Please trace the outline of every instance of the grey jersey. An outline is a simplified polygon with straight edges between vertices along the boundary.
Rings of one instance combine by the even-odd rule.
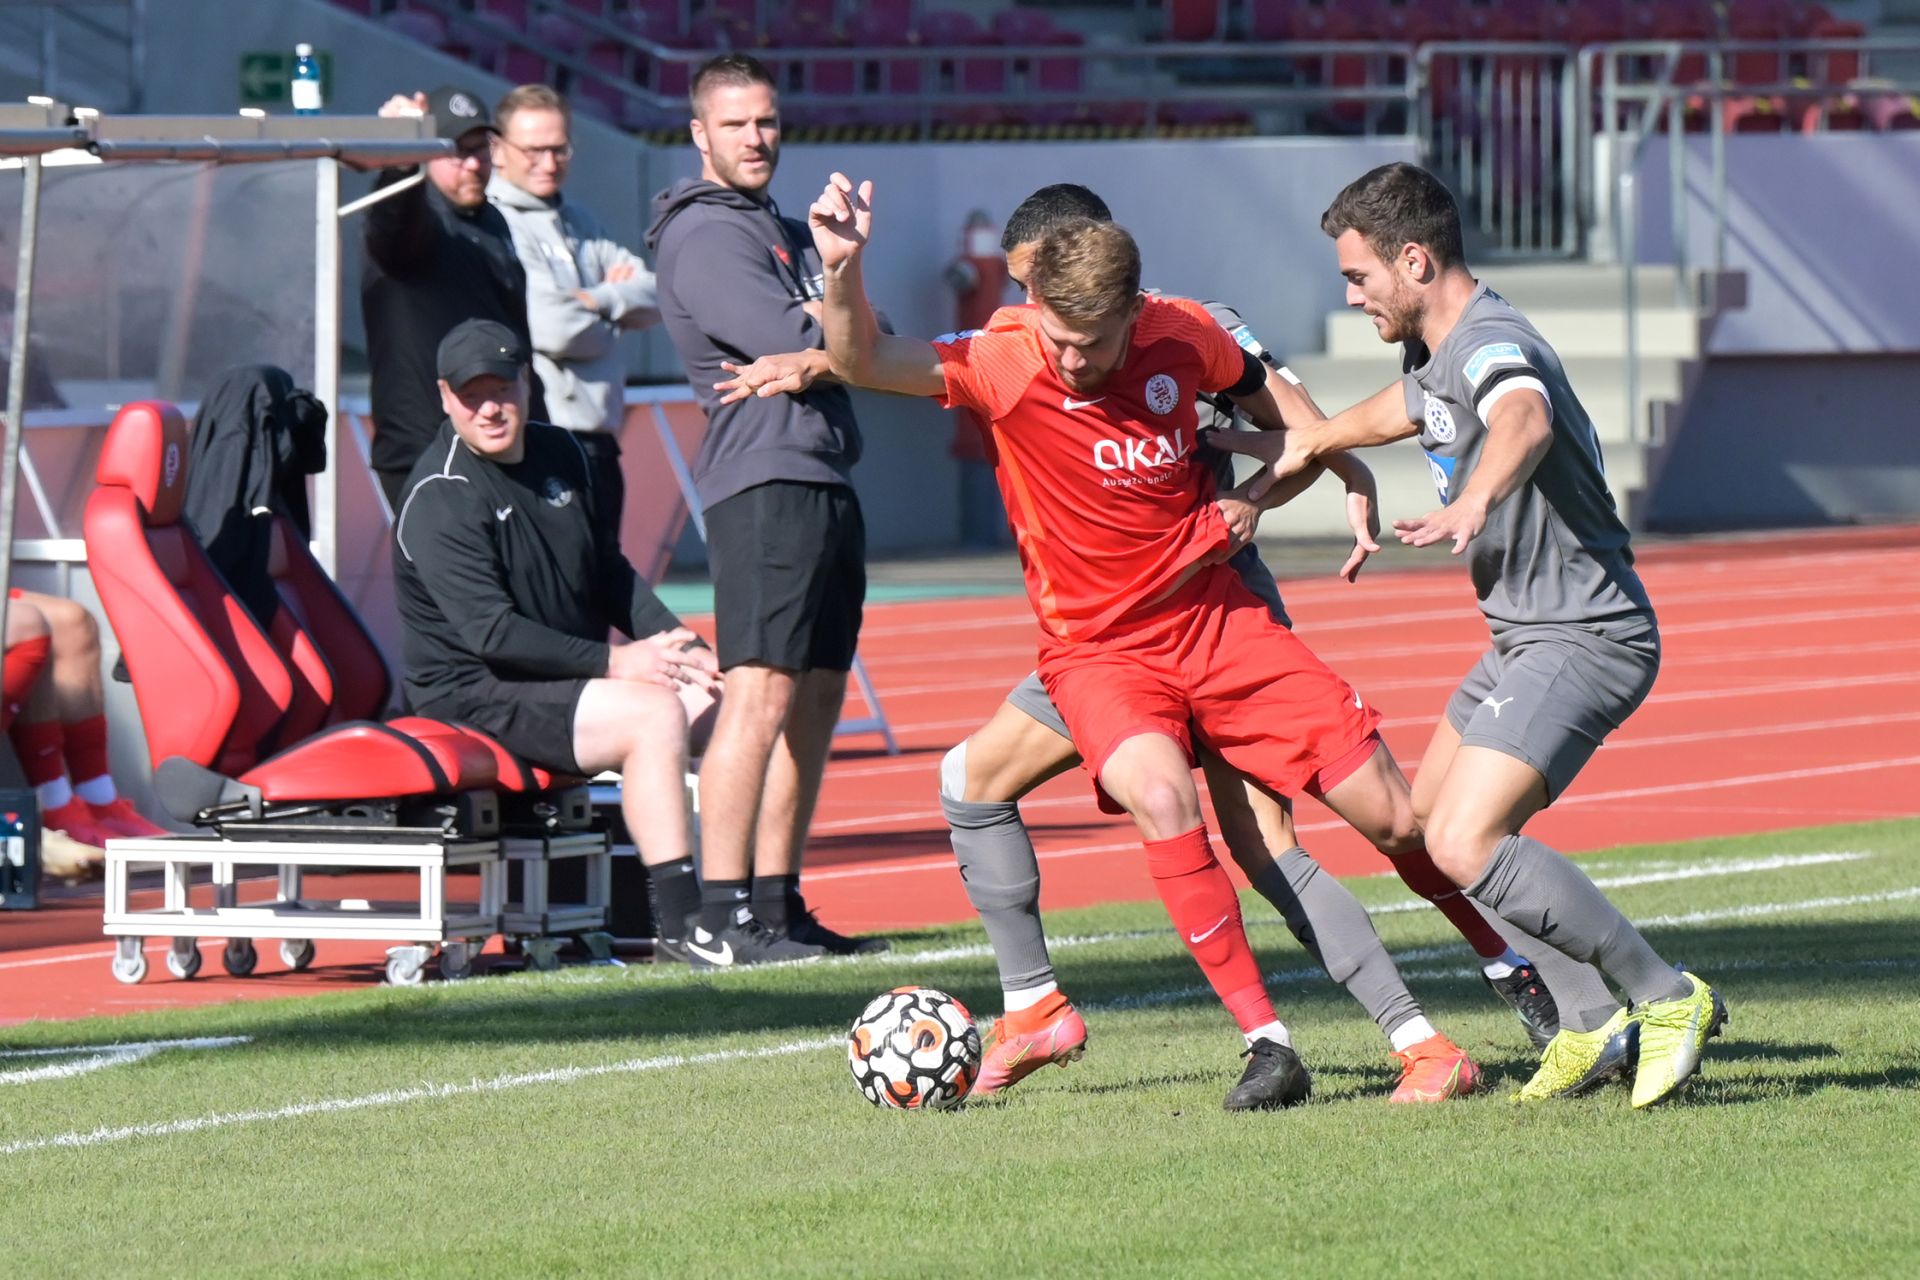
[[[1552,443],[1526,483],[1489,513],[1486,528],[1464,553],[1481,608],[1495,636],[1514,626],[1542,623],[1593,623],[1651,614],[1651,603],[1632,565],[1629,536],[1607,487],[1598,437],[1551,347],[1517,309],[1482,283],[1439,348],[1429,353],[1422,342],[1407,342],[1402,356],[1408,418],[1422,424],[1419,436],[1443,504],[1462,491],[1471,479],[1487,437],[1485,416],[1502,396],[1525,387],[1545,396],[1551,411]]]

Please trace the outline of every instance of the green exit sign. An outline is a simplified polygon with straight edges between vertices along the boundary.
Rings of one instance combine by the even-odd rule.
[[[283,108],[291,106],[290,86],[295,58],[291,51],[268,50],[241,53],[239,64],[239,105],[243,107]],[[333,98],[330,53],[316,50],[315,56],[320,68],[323,99],[330,102]]]

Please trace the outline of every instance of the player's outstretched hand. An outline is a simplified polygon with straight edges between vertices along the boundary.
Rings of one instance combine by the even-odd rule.
[[[714,389],[721,393],[720,404],[730,404],[752,396],[767,398],[782,394],[798,394],[808,389],[825,368],[824,352],[817,350],[764,356],[745,366],[723,361],[720,366],[732,376],[714,384]]]
[[[1382,550],[1377,540],[1381,527],[1376,499],[1371,494],[1350,490],[1345,497],[1347,522],[1355,537],[1355,544],[1339,574],[1347,583],[1355,582],[1368,557]]]
[[[1252,481],[1247,491],[1247,498],[1257,502],[1279,481],[1302,471],[1312,460],[1293,438],[1292,431],[1247,431],[1209,431],[1203,435],[1203,442],[1223,451],[1252,456],[1266,465],[1264,473]]]
[[[1381,550],[1377,540],[1381,530],[1376,481],[1370,469],[1357,458],[1347,453],[1327,455],[1329,469],[1336,470],[1346,487],[1345,512],[1348,525],[1356,543],[1338,574],[1347,582],[1353,583],[1369,557]]]
[[[1460,555],[1483,530],[1486,522],[1486,511],[1471,501],[1457,500],[1451,504],[1416,519],[1393,521],[1396,534],[1404,544],[1422,547],[1449,540],[1453,543],[1451,554]]]
[[[855,257],[868,241],[872,222],[871,201],[873,186],[871,181],[861,182],[858,187],[842,173],[834,172],[822,194],[808,209],[808,222],[824,268],[836,266]]]

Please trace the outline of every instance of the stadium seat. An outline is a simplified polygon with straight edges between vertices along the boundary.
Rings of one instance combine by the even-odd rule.
[[[577,54],[592,40],[591,32],[562,12],[543,12],[534,16],[529,28],[529,34],[540,43],[564,53]]]
[[[1881,93],[1862,97],[1863,110],[1877,131],[1904,131],[1920,129],[1920,96],[1898,93]]]
[[[345,719],[350,709],[379,708],[386,698],[384,670],[362,671],[369,639],[335,592],[320,594],[309,579],[305,549],[281,545],[275,585],[290,606],[275,618],[280,643],[260,631],[179,517],[185,485],[187,427],[175,407],[157,402],[135,402],[118,412],[102,446],[82,525],[96,588],[122,650],[145,731],[158,799],[180,820],[199,821],[210,809],[241,804],[253,820],[272,823],[276,804],[310,818],[314,805],[442,798],[494,787],[498,774],[493,755],[459,732],[422,719],[405,729]],[[301,619],[315,619],[320,629],[307,633]],[[390,820],[406,806],[390,805]]]
[[[1173,42],[1202,42],[1212,40],[1223,34],[1223,0],[1163,0],[1163,29],[1160,34],[1163,39]]]
[[[399,10],[388,14],[379,20],[388,29],[404,37],[432,47],[439,47],[447,42],[448,35],[445,23],[435,14],[419,10]]]
[[[1536,32],[1539,39],[1578,46],[1626,39],[1626,20],[1621,0],[1542,0],[1536,11]]]
[[[946,124],[974,125],[989,124],[1002,120],[1004,113],[997,100],[1006,90],[1007,65],[1003,57],[962,57],[942,59],[936,69],[941,81],[932,88],[950,87],[951,92],[979,96],[980,105],[943,106],[935,110],[935,119]],[[922,15],[915,30],[916,43],[927,48],[959,48],[991,45],[992,37],[970,13],[953,10],[935,10]]]
[[[526,31],[529,25],[529,9],[527,0],[473,0],[472,8],[475,13],[517,31]]]
[[[1292,0],[1247,0],[1245,15],[1247,39],[1257,42],[1278,42],[1292,38]]]

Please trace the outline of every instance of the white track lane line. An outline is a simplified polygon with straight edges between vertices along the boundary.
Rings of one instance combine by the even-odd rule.
[[[1799,770],[1708,779],[1659,786],[1570,795],[1556,801],[1556,808],[1692,790],[1707,791],[1778,781],[1795,781],[1816,777],[1920,765],[1920,755],[1845,763]],[[809,830],[815,834],[905,824],[916,828],[926,824],[944,825],[944,814],[938,809],[925,807],[850,818],[816,821]],[[1022,812],[1093,805],[1090,794],[1078,794],[1021,801]],[[1338,822],[1299,825],[1298,831],[1338,830],[1345,824]],[[1731,730],[1725,736],[1761,732],[1755,729]],[[1386,721],[1387,728],[1398,722]]]
[[[595,1078],[781,1057],[842,1047],[845,1038],[836,1035],[754,1048],[685,1055],[661,1055],[592,1066],[569,1066],[458,1083],[431,1084],[356,1096],[292,1104],[277,1108],[208,1114],[197,1117],[93,1129],[0,1144],[0,1157],[50,1149],[86,1148],[145,1138],[179,1135],[251,1124],[508,1091],[536,1085],[569,1084]],[[1877,893],[1742,906],[1645,920],[1647,926],[1700,923],[1920,899],[1920,886]],[[1190,986],[1110,1000],[1097,1007],[1111,1011],[1172,1003],[1211,994],[1206,986]],[[1305,968],[1264,975],[1275,984],[1316,975]],[[1407,951],[1397,958],[1409,962],[1423,953]]]

